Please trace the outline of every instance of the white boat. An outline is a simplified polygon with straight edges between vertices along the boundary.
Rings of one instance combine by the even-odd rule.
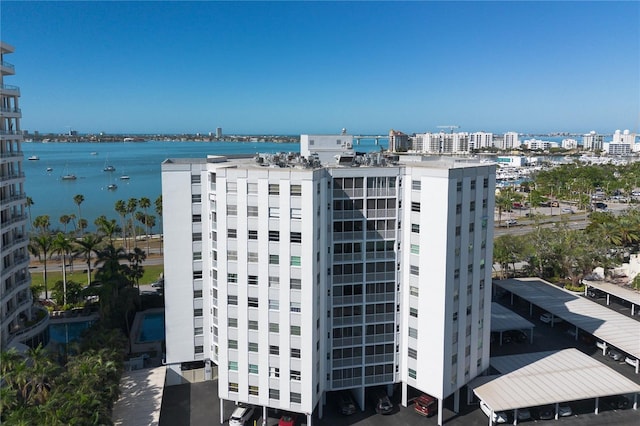
[[[121,180],[129,180],[130,178],[131,177],[127,175],[123,175],[118,178]]]
[[[35,161],[40,160],[38,156],[34,155],[33,155],[29,157],[28,156],[28,160]]]
[[[105,161],[105,165],[103,169],[103,171],[108,172],[112,172],[116,170],[114,166],[108,164],[108,155],[107,158]]]
[[[53,171],[53,168],[51,167],[47,167],[46,171],[49,172]]]
[[[109,184],[107,187],[108,190],[115,190],[117,189],[117,185],[115,184]]]
[[[66,174],[68,175],[63,175],[61,179],[64,180],[75,180],[78,178],[73,174]]]

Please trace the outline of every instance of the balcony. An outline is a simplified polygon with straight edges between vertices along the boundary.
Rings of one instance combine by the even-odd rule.
[[[0,115],[8,115],[6,114],[13,115],[20,115],[21,113],[21,109],[19,108],[7,108],[3,107],[1,108],[0,109]]]
[[[1,85],[0,86],[0,90],[3,94],[10,95],[12,94],[18,96],[20,95],[20,90],[18,86],[3,84]]]
[[[25,177],[25,174],[22,172],[18,173],[14,173],[0,177],[0,182],[4,182],[6,181]]]
[[[10,340],[17,340],[21,342],[25,342],[43,332],[46,330],[49,324],[49,315],[47,310],[42,307],[34,305],[32,308],[33,319],[19,324],[10,331]]]
[[[21,151],[10,151],[12,152],[8,152],[2,153],[0,155],[0,159],[17,159],[24,158],[24,153]]]
[[[3,75],[14,75],[15,73],[15,66],[12,64],[6,61],[1,61],[0,64],[1,70]]]

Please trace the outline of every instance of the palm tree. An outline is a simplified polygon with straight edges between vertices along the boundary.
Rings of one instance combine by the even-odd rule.
[[[119,230],[116,219],[107,219],[105,215],[100,215],[94,222],[94,223],[98,229],[98,232],[107,237],[109,241],[109,244],[113,245],[114,240],[114,236]]]
[[[45,295],[45,299],[48,299],[47,274],[47,260],[51,253],[53,237],[47,232],[30,237],[30,242],[28,247],[30,252],[35,256],[37,256],[39,260],[43,262],[43,276]]]
[[[63,226],[64,224],[64,232],[66,235],[67,231],[67,226],[70,222],[71,221],[71,217],[68,215],[65,214],[60,216],[59,221]]]
[[[86,262],[87,266],[87,286],[91,286],[91,257],[92,253],[97,255],[100,245],[102,242],[102,236],[94,234],[86,234],[79,240],[75,242],[78,247],[77,253],[83,256]]]
[[[67,304],[67,293],[66,289],[67,285],[66,276],[66,268],[67,256],[69,256],[73,249],[70,239],[66,237],[63,233],[59,232],[53,240],[52,247],[52,253],[57,253],[62,255],[63,286],[63,305]]]
[[[126,227],[125,220],[127,212],[127,208],[126,203],[122,200],[118,200],[115,204],[114,208],[116,212],[120,215],[122,223],[123,241],[124,246],[126,247]]]
[[[35,218],[33,222],[33,226],[41,233],[49,232],[50,223],[50,219],[48,215],[40,215]]]
[[[33,230],[33,226],[31,210],[31,206],[34,205],[34,202],[32,198],[28,196],[27,195],[25,204],[28,210],[30,226],[31,226],[31,230]]]
[[[145,220],[141,221],[145,226],[145,231],[147,235],[147,252],[150,253],[149,250],[149,228],[147,222],[148,213],[148,209],[151,205],[151,202],[149,198],[145,197],[141,197],[139,200],[139,207],[143,209],[144,213],[144,219]]]
[[[78,207],[78,220],[81,220],[82,216],[81,211],[81,204],[82,204],[84,200],[84,196],[82,194],[78,194],[74,196],[73,199],[75,203]],[[82,228],[80,228],[80,232],[82,236]]]
[[[155,205],[155,211],[159,218],[162,218],[163,208],[162,194],[156,198],[156,199],[154,203]],[[161,240],[160,251],[162,254],[163,244],[163,239],[161,236]]]
[[[138,200],[135,198],[130,198],[127,202],[126,207],[127,213],[131,215],[131,218],[130,223],[131,221],[132,234],[134,243],[134,247],[137,247],[137,242],[134,217],[134,212],[136,211],[138,204]]]
[[[147,256],[145,252],[139,248],[135,247],[133,251],[128,254],[128,259],[130,263],[130,274],[131,278],[135,281],[139,291],[139,279],[144,275],[144,270],[142,264],[146,259]]]

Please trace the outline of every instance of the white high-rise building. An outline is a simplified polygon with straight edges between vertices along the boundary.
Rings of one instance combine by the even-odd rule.
[[[475,132],[469,134],[469,150],[487,148],[494,147],[493,140],[493,133],[481,132]]]
[[[26,210],[26,195],[24,190],[25,176],[22,166],[23,156],[21,145],[23,138],[20,126],[21,112],[19,105],[20,89],[16,86],[5,84],[4,78],[15,74],[15,67],[5,60],[5,55],[15,52],[13,46],[0,41],[0,179],[2,183],[0,190],[0,218],[2,238],[0,244],[0,251],[3,260],[0,264],[0,338],[0,351],[21,343],[35,348],[39,343],[46,345],[48,341],[48,325],[49,317],[46,309],[34,305],[30,288],[31,280],[29,272],[28,231],[28,218]]]
[[[312,425],[312,416],[322,417],[325,393],[349,388],[363,410],[366,387],[384,386],[390,391],[399,383],[402,403],[406,406],[410,387],[444,400],[489,367],[490,307],[495,165],[407,156],[401,164],[375,155],[354,157],[342,152],[344,135],[327,136],[339,158],[322,164],[313,153],[306,160],[294,155],[265,155],[255,159],[171,159],[162,164],[163,210],[165,248],[166,358],[169,384],[179,382],[184,368],[195,361],[218,366],[219,398],[283,410],[307,414],[307,424]],[[307,147],[317,146],[318,136],[302,135]],[[226,418],[221,406],[221,424]]]
[[[583,149],[592,151],[599,150],[603,150],[604,146],[604,136],[597,134],[595,131],[591,131],[590,133],[583,135]]]
[[[515,149],[519,148],[521,144],[519,140],[519,134],[516,132],[506,132],[503,137],[502,144],[500,147],[502,149]]]
[[[440,132],[438,133],[430,133],[418,134],[414,137],[413,150],[419,153],[438,154],[465,154],[469,152],[469,134],[465,132],[451,133]]]

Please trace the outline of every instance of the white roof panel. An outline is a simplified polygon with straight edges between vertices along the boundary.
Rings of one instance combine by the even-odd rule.
[[[524,408],[605,396],[640,392],[640,385],[630,380],[603,364],[576,349],[568,349],[556,352],[542,352],[491,358],[491,365],[504,374],[489,381],[476,379],[469,384],[476,395],[495,411],[512,410],[518,408]]]
[[[611,283],[603,281],[593,281],[583,280],[587,285],[611,294],[619,298],[630,302],[637,305],[640,305],[640,292],[618,285]]]
[[[580,296],[553,285],[539,278],[521,278],[497,281],[493,284],[509,291],[570,323],[634,357],[640,360],[640,322],[625,316],[613,310]]]
[[[491,331],[500,332],[510,330],[520,330],[533,328],[535,325],[521,316],[509,309],[495,302],[491,302]]]

